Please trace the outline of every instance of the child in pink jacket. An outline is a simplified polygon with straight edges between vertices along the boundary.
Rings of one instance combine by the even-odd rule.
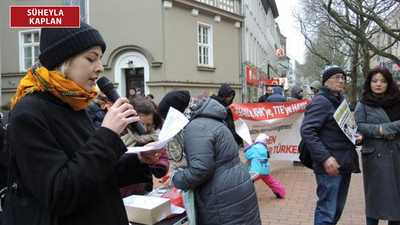
[[[273,191],[277,198],[283,199],[286,195],[286,191],[280,183],[274,179],[270,173],[269,153],[268,151],[267,144],[269,139],[268,135],[264,134],[257,135],[257,137],[255,142],[249,146],[244,150],[245,158],[250,161],[250,165],[248,169],[249,171],[258,172],[259,176],[253,181],[255,182],[260,179]]]

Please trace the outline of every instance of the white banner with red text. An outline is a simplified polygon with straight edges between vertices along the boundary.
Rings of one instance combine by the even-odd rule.
[[[265,133],[270,137],[268,145],[271,155],[271,160],[298,160],[299,153],[297,147],[301,139],[300,132],[300,128],[304,115],[305,110],[310,100],[305,99],[303,100],[274,103],[255,103],[233,104],[230,107],[234,119],[236,132],[243,138],[244,142],[248,145],[252,143],[260,133]]]

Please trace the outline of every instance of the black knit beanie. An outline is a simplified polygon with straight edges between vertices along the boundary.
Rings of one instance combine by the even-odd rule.
[[[79,28],[41,28],[40,47],[40,52],[39,59],[41,64],[49,70],[53,70],[59,65],[68,59],[94,46],[101,46],[103,54],[107,46],[106,45],[98,30],[93,28],[85,22],[81,21]]]
[[[332,76],[338,73],[343,74],[345,77],[346,80],[346,75],[344,71],[340,67],[333,65],[335,66],[331,66],[323,71],[322,80],[322,84],[323,84]]]
[[[163,98],[158,105],[158,110],[164,119],[166,118],[169,108],[172,107],[183,113],[189,104],[190,100],[190,95],[189,91],[185,90],[179,90],[175,91],[172,91],[166,94]]]

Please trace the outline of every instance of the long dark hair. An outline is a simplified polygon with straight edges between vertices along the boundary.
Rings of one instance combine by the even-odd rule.
[[[158,112],[157,107],[154,102],[150,101],[146,97],[142,96],[136,96],[131,103],[136,111],[137,113],[141,113],[147,115],[153,115],[153,119],[154,129],[161,129],[163,122],[164,122],[162,117],[160,113]]]
[[[397,84],[394,80],[392,74],[387,68],[383,67],[375,67],[369,71],[365,81],[364,83],[362,97],[365,98],[365,96],[372,94],[371,84],[372,78],[375,74],[381,73],[386,80],[388,84],[387,91],[386,89],[385,95],[389,94],[393,92],[398,92],[399,90],[399,88]]]

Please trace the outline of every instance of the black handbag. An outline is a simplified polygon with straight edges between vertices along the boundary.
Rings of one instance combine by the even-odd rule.
[[[301,140],[298,146],[298,149],[300,152],[299,158],[301,162],[304,166],[308,168],[313,169],[313,162],[309,151],[304,141],[302,140]]]
[[[31,225],[35,224],[39,225],[48,225],[59,224],[57,217],[52,215],[45,209],[40,205],[34,197],[24,197],[18,196],[17,192],[17,188],[13,188],[7,191],[2,216],[1,225]]]

